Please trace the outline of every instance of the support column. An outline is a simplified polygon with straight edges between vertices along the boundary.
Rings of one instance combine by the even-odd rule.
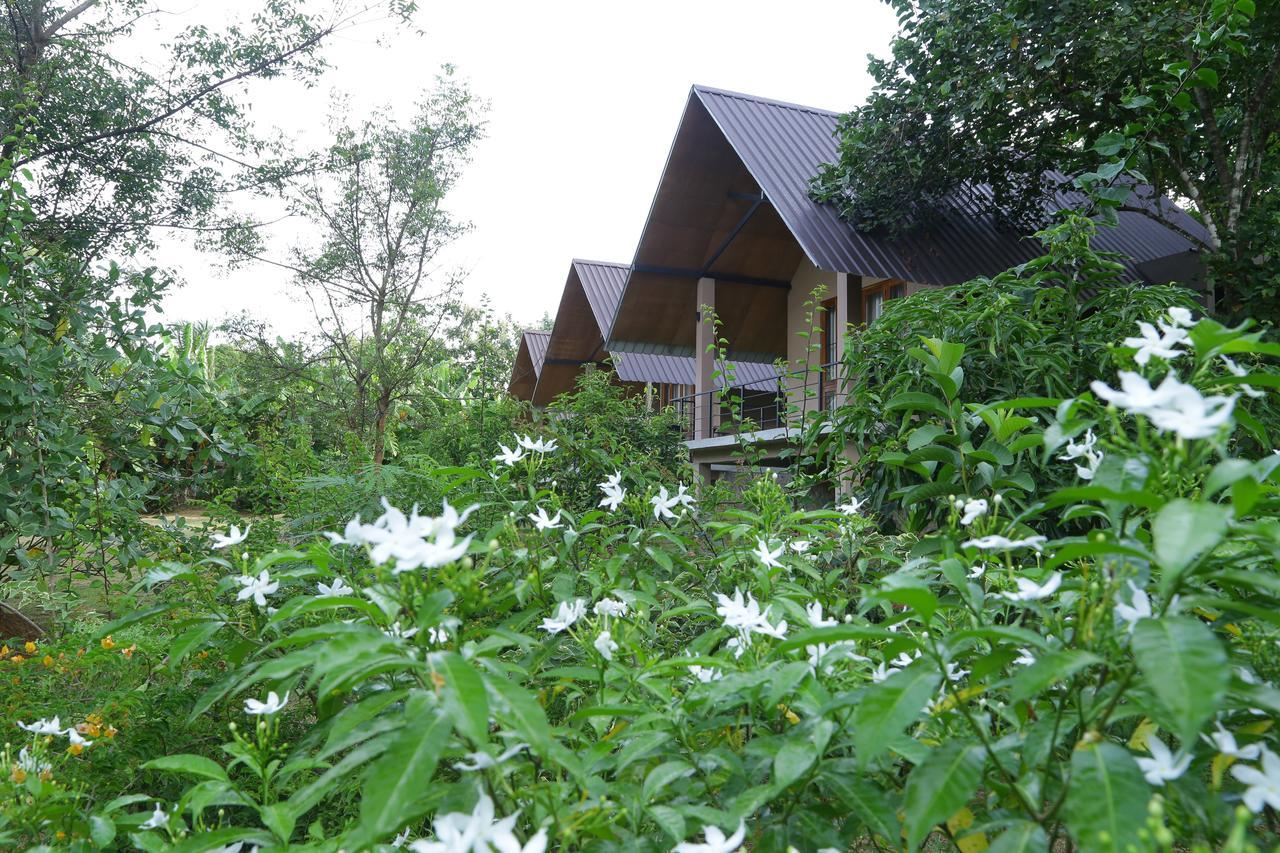
[[[862,277],[845,273],[836,273],[836,314],[834,327],[837,337],[835,351],[839,365],[837,369],[833,404],[837,406],[844,404],[846,393],[847,368],[844,361],[845,351],[845,339],[851,325],[860,325],[863,321]],[[853,484],[849,476],[840,476],[834,485],[837,498],[848,498],[853,493]],[[859,447],[845,444],[842,455],[852,465],[859,457]]]
[[[699,439],[711,437],[714,429],[713,411],[717,404],[710,392],[714,390],[715,356],[715,330],[710,311],[715,310],[715,279],[704,277],[698,280],[696,292],[697,308],[695,342],[695,395],[694,436]]]

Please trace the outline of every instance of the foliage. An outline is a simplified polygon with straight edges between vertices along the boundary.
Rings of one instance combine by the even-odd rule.
[[[1277,114],[1280,108],[1280,12],[1274,4],[1226,0],[1191,4],[1162,0],[1118,4],[1099,0],[1072,0],[1062,3],[889,0],[901,27],[889,58],[869,62],[875,89],[865,105],[841,118],[839,161],[826,167],[815,183],[815,193],[861,225],[900,232],[937,216],[961,197],[1026,232],[1043,226],[1042,206],[1048,194],[1075,183],[1092,191],[1092,202],[1173,223],[1165,196],[1187,199],[1211,235],[1203,249],[1220,255],[1219,281],[1230,298],[1229,308],[1274,317],[1275,302],[1262,307],[1251,299],[1255,280],[1266,279],[1254,259],[1275,257]],[[971,193],[965,187],[980,184],[990,187],[990,193]],[[1151,188],[1131,195],[1135,181]]]

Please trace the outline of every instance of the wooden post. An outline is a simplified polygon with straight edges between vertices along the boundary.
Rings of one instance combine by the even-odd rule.
[[[714,376],[715,370],[715,330],[711,312],[715,310],[715,280],[705,277],[698,280],[696,293],[697,309],[695,343],[695,439],[708,438],[712,436],[714,428],[713,408],[715,404],[711,393],[715,388]]]

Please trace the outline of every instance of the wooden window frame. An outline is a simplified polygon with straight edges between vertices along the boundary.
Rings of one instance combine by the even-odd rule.
[[[861,291],[863,324],[873,322],[880,315],[872,316],[871,305],[872,298],[877,296],[881,297],[881,313],[883,309],[883,303],[896,298],[903,298],[906,294],[906,281],[891,278],[869,285],[864,285]]]

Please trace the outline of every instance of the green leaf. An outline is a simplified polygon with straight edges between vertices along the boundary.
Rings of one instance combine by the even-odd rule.
[[[987,853],[1041,853],[1050,849],[1048,839],[1043,829],[1036,823],[1029,821],[1020,821],[1011,826],[987,848]]]
[[[945,820],[966,804],[980,783],[986,754],[982,745],[953,740],[935,749],[910,773],[905,788],[905,826],[908,837],[908,849],[916,850],[935,825]]]
[[[551,753],[552,734],[543,709],[529,692],[499,675],[486,674],[485,683],[497,701],[498,715],[528,742],[535,753],[546,756]]]
[[[169,603],[157,605],[130,613],[103,626],[93,633],[90,640],[95,641],[128,627],[156,616],[174,610],[183,605],[179,603]]]
[[[432,697],[422,692],[414,692],[406,703],[404,713],[406,723],[402,730],[393,738],[382,757],[370,765],[360,788],[360,825],[357,833],[360,840],[366,843],[394,832],[422,814],[421,803],[428,789],[440,756],[448,743],[452,724],[446,715],[439,712]]]
[[[203,778],[221,781],[229,781],[227,774],[221,766],[207,757],[191,754],[180,754],[153,759],[142,765],[143,769],[153,769],[188,774]]]
[[[855,813],[860,820],[874,833],[889,841],[893,847],[901,836],[901,825],[893,807],[882,790],[873,783],[869,777],[851,774],[847,777],[830,774],[825,777],[825,781],[840,800]]]
[[[1131,845],[1137,850],[1143,847],[1137,833],[1145,827],[1150,789],[1134,759],[1127,750],[1113,743],[1103,742],[1077,749],[1072,756],[1072,768],[1065,807],[1065,823],[1076,841],[1085,851],[1110,851],[1122,853]]]
[[[488,742],[489,706],[485,685],[479,673],[455,651],[431,655],[430,663],[439,669],[445,681],[443,698],[446,711],[453,719],[457,730],[477,746]]]
[[[114,822],[103,816],[95,814],[89,818],[90,836],[95,845],[101,848],[107,848],[116,837],[116,828]]]
[[[1070,676],[1085,667],[1100,661],[1099,657],[1087,652],[1069,649],[1065,650],[1047,652],[1037,655],[1035,663],[1022,668],[1013,679],[1009,699],[1010,703],[1016,703],[1032,698],[1054,683]]]
[[[818,758],[818,751],[811,742],[797,740],[788,740],[776,754],[773,764],[773,784],[776,792],[781,792],[805,774]]]
[[[1113,156],[1124,148],[1127,140],[1123,134],[1114,132],[1110,132],[1102,135],[1096,140],[1093,146],[1094,151],[1104,156]]]
[[[658,793],[676,780],[690,776],[696,772],[696,768],[684,760],[673,760],[661,764],[650,771],[643,784],[643,795],[646,802],[650,800]]]
[[[1218,710],[1226,696],[1230,677],[1227,655],[1220,641],[1208,627],[1191,617],[1174,616],[1157,619],[1142,619],[1134,628],[1131,645],[1136,660],[1145,682],[1156,698],[1161,712],[1159,721],[1178,736],[1185,744],[1194,740],[1202,725]]]
[[[864,767],[872,760],[886,750],[892,737],[900,733],[910,723],[915,720],[936,691],[941,680],[941,674],[928,663],[920,661],[878,683],[869,687],[854,713],[852,738],[858,762]]]
[[[1184,499],[1177,499],[1167,504],[1158,514],[1152,524],[1152,533],[1156,558],[1167,573],[1161,580],[1162,591],[1168,592],[1182,571],[1198,557],[1218,545],[1226,534],[1230,509],[1220,505],[1194,502]]]

